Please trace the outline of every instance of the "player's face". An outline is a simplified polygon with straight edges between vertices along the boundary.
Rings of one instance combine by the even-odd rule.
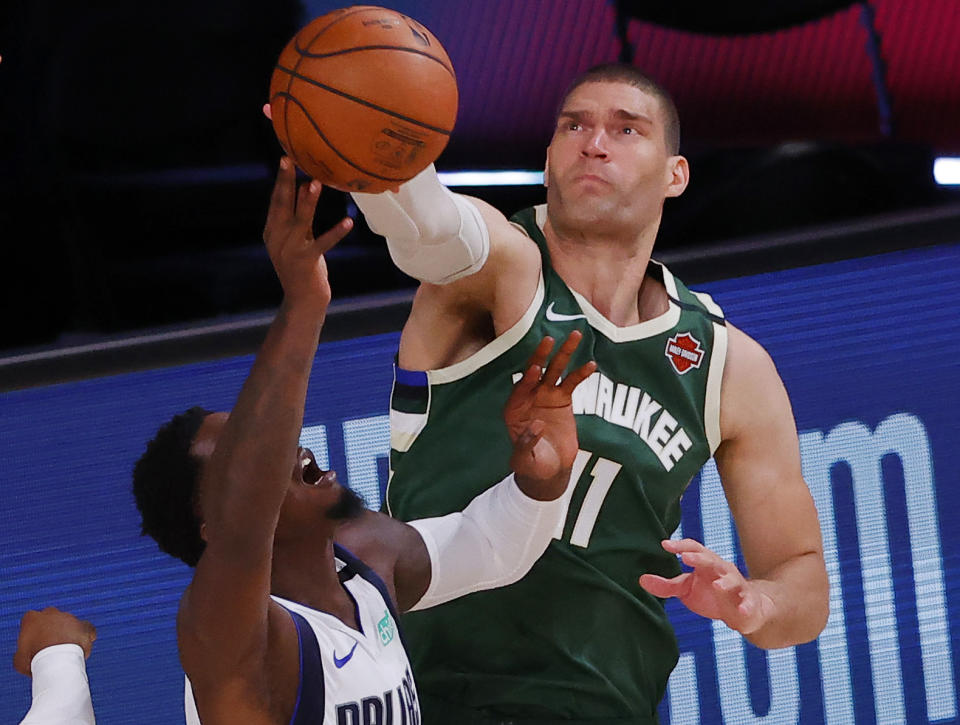
[[[666,147],[664,114],[656,97],[626,83],[616,82],[589,82],[578,87],[568,96],[561,110],[547,155],[546,182],[549,215],[554,225],[573,231],[620,232],[659,221],[664,198],[682,193],[682,188],[677,189],[676,165],[681,157],[671,155]]]
[[[297,454],[286,496],[281,509],[276,536],[279,541],[288,535],[297,536],[301,533],[325,528],[328,523],[331,529],[344,519],[351,518],[363,510],[363,503],[351,491],[340,484],[334,471],[321,469],[317,463],[313,452],[306,448],[298,447]]]
[[[335,472],[320,469],[311,450],[298,446],[287,486],[287,493],[281,509],[277,530],[278,537],[301,526],[315,526],[318,522],[333,521],[349,516],[356,512],[357,504],[351,499],[352,493],[339,484]],[[212,455],[228,418],[227,413],[213,413],[206,417],[195,437],[191,452],[206,464]],[[359,506],[361,510],[363,505],[361,500]]]

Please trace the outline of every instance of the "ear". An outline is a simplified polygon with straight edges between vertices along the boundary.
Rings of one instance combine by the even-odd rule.
[[[668,198],[680,196],[686,188],[689,182],[689,164],[685,157],[677,155],[669,157],[667,169],[667,184],[665,196]]]
[[[208,542],[206,530],[206,525],[203,521],[200,525],[200,537],[204,542]]]
[[[544,187],[548,187],[549,167],[549,154],[550,148],[548,145],[547,153],[544,166],[543,183]]]

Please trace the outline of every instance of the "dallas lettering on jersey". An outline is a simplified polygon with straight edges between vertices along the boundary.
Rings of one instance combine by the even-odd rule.
[[[416,693],[411,673],[408,667],[401,683],[395,689],[386,691],[380,695],[372,695],[361,700],[342,703],[336,706],[337,725],[420,725],[420,716]]]
[[[683,427],[677,428],[677,419],[646,392],[625,383],[617,383],[600,372],[595,372],[573,390],[573,415],[594,415],[610,423],[632,430],[658,458],[665,471],[669,471],[693,445]],[[513,378],[514,384],[522,377],[523,373],[514,373]],[[652,417],[660,413],[655,422]]]

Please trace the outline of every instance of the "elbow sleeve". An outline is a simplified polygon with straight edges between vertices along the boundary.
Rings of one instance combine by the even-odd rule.
[[[397,193],[389,191],[378,194],[351,193],[372,231],[386,238],[391,257],[400,270],[421,281],[436,284],[446,284],[479,271],[486,261],[489,251],[489,231],[477,207],[467,199],[451,192],[440,182],[433,164],[400,187]]]

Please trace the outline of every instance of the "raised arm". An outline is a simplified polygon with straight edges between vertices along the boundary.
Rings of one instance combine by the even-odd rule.
[[[515,386],[503,414],[514,448],[510,463],[514,473],[473,499],[462,512],[404,523],[379,515],[369,514],[365,521],[348,526],[337,539],[358,551],[369,551],[368,564],[377,561],[378,552],[392,551],[392,559],[375,565],[393,585],[400,610],[427,608],[475,591],[508,585],[521,578],[544,552],[564,514],[562,495],[566,491],[578,444],[571,399],[574,388],[595,370],[592,361],[560,379],[582,336],[575,331],[547,365],[554,340],[545,337],[535,352],[522,379]]]
[[[184,597],[178,622],[182,660],[212,676],[237,670],[242,664],[261,661],[266,648],[273,540],[281,506],[294,468],[308,380],[330,294],[323,254],[348,232],[351,221],[345,220],[315,240],[310,229],[321,185],[316,181],[297,190],[293,164],[284,158],[272,197],[264,234],[266,246],[284,291],[281,307],[271,327],[203,471],[200,487],[201,508],[205,527],[206,548]]]
[[[810,641],[820,634],[828,617],[829,589],[823,556],[820,527],[812,497],[802,475],[797,433],[787,393],[768,353],[745,333],[731,326],[729,349],[721,396],[721,444],[714,455],[741,543],[749,577],[694,540],[664,541],[664,548],[679,555],[694,570],[668,581],[648,574],[640,579],[645,588],[658,596],[678,596],[688,608],[704,616],[723,620],[760,648],[779,648]]]
[[[489,327],[490,320],[497,335],[519,321],[536,293],[542,263],[537,245],[508,221],[497,209],[478,199],[455,194],[441,184],[432,165],[416,177],[402,185],[396,193],[389,191],[378,194],[351,194],[373,231],[385,237],[392,257],[400,269],[421,282],[400,346],[400,365],[416,369],[438,368],[455,362],[483,341],[467,339],[475,327]]]

